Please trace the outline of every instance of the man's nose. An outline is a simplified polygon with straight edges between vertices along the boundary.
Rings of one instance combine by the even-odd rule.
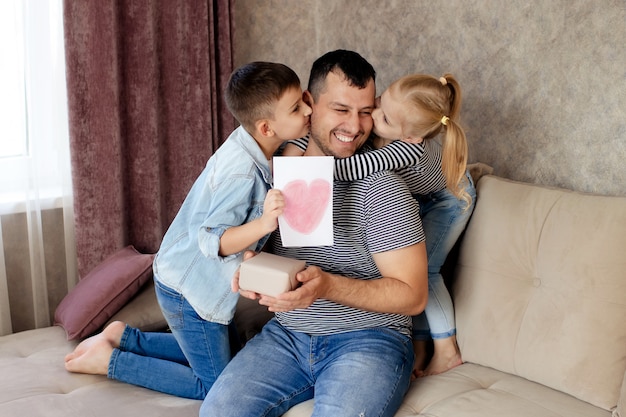
[[[355,133],[359,131],[361,127],[360,125],[361,123],[360,116],[358,112],[350,112],[347,118],[344,123],[346,129],[349,129],[350,133]]]

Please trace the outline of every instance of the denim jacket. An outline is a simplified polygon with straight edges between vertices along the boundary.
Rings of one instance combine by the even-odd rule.
[[[212,322],[227,324],[232,320],[239,294],[231,292],[231,281],[234,273],[242,261],[243,252],[223,257],[218,254],[220,239],[226,229],[247,223],[261,216],[265,197],[272,184],[272,179],[269,164],[258,144],[243,128],[239,126],[209,160],[205,168],[195,182],[164,237],[153,264],[155,279],[183,295],[201,317]],[[259,251],[270,235],[251,245],[250,249]]]

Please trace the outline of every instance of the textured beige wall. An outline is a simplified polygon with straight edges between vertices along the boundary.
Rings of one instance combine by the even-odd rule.
[[[340,48],[357,50],[377,68],[379,93],[393,80],[407,73],[422,72],[438,75],[448,71],[458,76],[464,91],[463,120],[470,145],[470,161],[482,161],[493,166],[498,176],[581,191],[613,195],[626,195],[626,34],[626,0],[536,0],[516,2],[505,0],[304,0],[235,0],[235,65],[254,60],[280,61],[294,68],[306,86],[309,67],[316,57],[327,51]]]

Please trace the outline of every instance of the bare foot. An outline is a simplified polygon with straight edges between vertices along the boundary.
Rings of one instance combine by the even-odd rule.
[[[122,334],[125,328],[125,323],[120,321],[116,321],[111,323],[100,333],[84,340],[76,346],[73,352],[70,353],[65,356],[66,365],[70,361],[76,359],[89,351],[94,344],[98,344],[103,341],[107,342],[112,348],[118,348],[120,344]]]
[[[413,340],[414,356],[414,363],[411,381],[418,377],[421,377],[428,362],[428,342],[421,340]]]
[[[439,374],[447,371],[463,363],[460,351],[457,344],[455,335],[444,339],[434,339],[434,353],[430,362],[424,371],[418,376],[426,376]]]
[[[107,375],[109,362],[113,349],[110,343],[102,338],[93,341],[87,350],[80,355],[72,359],[66,360],[65,365],[67,371],[78,373],[101,375]]]

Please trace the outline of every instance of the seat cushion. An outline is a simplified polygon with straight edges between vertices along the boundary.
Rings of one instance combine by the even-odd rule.
[[[67,341],[65,331],[60,327],[56,326],[22,332],[0,337],[0,367],[2,374],[0,381],[0,416],[59,417],[134,417],[138,416],[165,417],[177,416],[182,417],[197,417],[201,402],[172,396],[108,379],[104,376],[75,374],[65,371],[63,357],[73,350],[77,343]]]
[[[478,365],[466,363],[443,374],[418,379],[413,382],[402,404],[395,417],[547,417],[612,417],[610,412],[586,403],[571,396],[516,376]],[[310,400],[290,409],[283,417],[310,417],[313,409],[314,401]]]

